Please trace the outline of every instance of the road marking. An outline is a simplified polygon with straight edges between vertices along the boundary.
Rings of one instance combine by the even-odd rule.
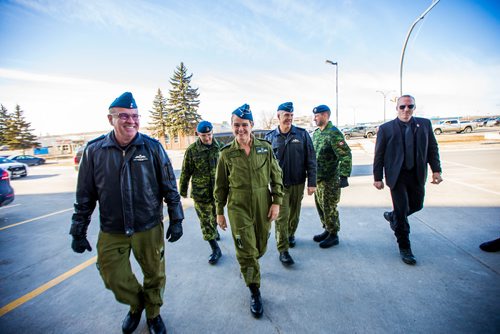
[[[60,283],[84,269],[92,264],[96,263],[97,256],[95,256],[90,259],[77,266],[63,274],[48,282],[34,290],[1,308],[0,309],[0,317],[11,311],[32,299],[36,297],[44,292]]]
[[[473,185],[469,183],[463,182],[458,181],[446,178],[445,181],[451,182],[454,183],[461,185],[479,190],[497,195],[500,195],[500,192],[498,192],[491,190],[478,186]]]
[[[489,170],[489,169],[472,166],[456,162],[449,161],[445,160],[442,160],[443,163],[464,167],[481,171],[485,171],[491,173],[498,173],[498,171],[494,170]]]
[[[20,204],[15,204],[11,205],[8,205],[0,208],[0,210],[7,209],[5,208],[10,208],[22,205]]]
[[[73,208],[68,208],[70,209],[66,209],[55,212],[45,215],[37,217],[20,222],[10,225],[0,228],[0,231],[13,227],[27,223],[37,220],[41,219],[55,215],[73,210]]]

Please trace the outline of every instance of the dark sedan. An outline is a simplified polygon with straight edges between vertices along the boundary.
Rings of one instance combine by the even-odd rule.
[[[26,164],[29,166],[34,166],[38,165],[43,164],[45,163],[45,159],[37,157],[30,155],[13,155],[8,157],[8,159]]]
[[[10,184],[10,180],[9,173],[4,169],[0,168],[0,207],[10,204],[14,199],[14,191]]]

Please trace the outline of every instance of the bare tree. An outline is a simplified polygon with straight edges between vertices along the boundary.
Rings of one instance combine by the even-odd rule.
[[[260,124],[262,129],[272,129],[274,126],[274,121],[276,118],[276,112],[269,110],[265,111],[260,111],[259,124]]]

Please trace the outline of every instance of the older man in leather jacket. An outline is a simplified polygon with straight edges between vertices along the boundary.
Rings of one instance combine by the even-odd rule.
[[[100,230],[97,245],[97,264],[105,286],[113,292],[117,301],[131,306],[130,310],[123,322],[121,330],[125,333],[132,333],[138,326],[144,308],[150,333],[166,333],[165,327],[160,315],[165,281],[165,269],[163,227],[163,200],[168,204],[169,226],[165,235],[170,243],[182,237],[182,222],[184,215],[171,163],[164,149],[158,141],[138,132],[139,126],[139,116],[136,103],[131,93],[127,92],[116,99],[109,107],[108,121],[115,128],[109,133],[93,140],[88,143],[81,160],[78,178],[75,207],[70,233],[73,237],[72,247],[75,252],[81,253],[92,250],[86,237],[87,229],[97,202],[99,203]],[[144,280],[141,286],[132,271],[130,263],[130,251],[134,254],[142,270]]]

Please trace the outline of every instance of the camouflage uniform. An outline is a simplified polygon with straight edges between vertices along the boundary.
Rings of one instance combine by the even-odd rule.
[[[238,262],[247,286],[253,283],[260,287],[260,268],[258,260],[266,251],[268,238],[270,233],[271,223],[267,216],[272,203],[282,205],[283,193],[282,172],[273,154],[272,147],[267,141],[255,138],[252,134],[253,141],[250,153],[247,157],[245,153],[239,146],[235,139],[221,150],[221,155],[217,166],[215,190],[214,194],[216,202],[217,215],[223,215],[226,204]]]
[[[215,179],[215,172],[220,149],[223,145],[214,138],[211,146],[204,145],[199,138],[188,147],[185,154],[179,183],[180,185],[180,195],[184,197],[187,196],[189,182],[191,178],[191,197],[194,201],[194,206],[199,219],[204,240],[214,240],[217,235],[217,227],[215,211],[215,203],[213,194]]]
[[[324,228],[331,233],[337,233],[340,229],[340,225],[337,207],[340,197],[339,176],[349,177],[352,169],[352,157],[350,149],[346,142],[342,133],[329,121],[324,130],[317,128],[313,135],[313,142],[317,160],[317,188],[315,194],[315,201],[317,210]]]

